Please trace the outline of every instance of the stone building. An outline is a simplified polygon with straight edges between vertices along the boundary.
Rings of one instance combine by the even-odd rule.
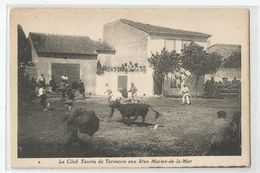
[[[144,95],[148,96],[155,95],[160,95],[163,90],[165,95],[179,95],[179,89],[174,90],[170,85],[174,75],[170,75],[165,79],[165,83],[158,85],[154,79],[154,71],[149,66],[147,59],[151,57],[151,52],[155,53],[156,51],[160,52],[164,47],[170,50],[176,50],[179,54],[185,44],[189,44],[192,41],[202,46],[206,49],[208,46],[208,39],[211,35],[202,33],[177,29],[169,28],[147,24],[146,24],[124,19],[105,24],[103,28],[103,40],[107,43],[115,48],[116,52],[114,56],[110,61],[111,70],[106,72],[103,76],[98,77],[99,86],[105,86],[105,82],[110,84],[113,90],[120,90],[125,92],[129,89],[131,81],[135,83],[138,89],[138,95]],[[135,64],[139,68],[130,72],[128,70],[124,71],[116,70],[128,63]],[[195,86],[194,77],[191,75],[187,80],[187,84],[190,89],[191,94],[195,95]],[[202,86],[204,81],[203,77],[198,84],[201,89],[198,94],[202,94],[203,90]],[[98,94],[102,94],[101,87],[97,90]],[[140,68],[144,69],[146,70],[140,70]]]
[[[30,42],[31,47],[32,61],[35,65],[36,70],[36,76],[43,74],[45,75],[47,83],[48,83],[52,75],[55,79],[58,84],[62,75],[67,75],[69,79],[69,83],[71,83],[75,80],[79,80],[80,79],[84,82],[87,95],[88,94],[96,94],[96,76],[97,59],[106,59],[115,54],[115,49],[110,46],[106,43],[101,42],[92,40],[88,37],[77,36],[61,35],[48,34],[42,33],[29,33],[28,37]]]

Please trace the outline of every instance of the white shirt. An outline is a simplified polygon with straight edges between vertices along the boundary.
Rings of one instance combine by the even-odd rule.
[[[220,119],[215,120],[213,124],[214,131],[216,134],[216,142],[222,142],[226,139],[224,138],[227,138],[227,131],[230,124],[225,118],[218,118]]]
[[[64,76],[64,80],[68,80],[68,76]]]
[[[45,79],[43,76],[39,76],[37,80],[37,82],[41,82],[46,80]]]
[[[61,76],[61,79],[64,80],[68,80],[68,76]]]
[[[189,92],[189,91],[188,87],[182,87],[181,92],[182,93],[184,94]]]
[[[111,91],[110,87],[108,86],[106,86],[106,89],[104,94],[106,94],[110,95]]]
[[[45,90],[42,88],[40,88],[39,91],[39,96],[44,95],[45,94]]]

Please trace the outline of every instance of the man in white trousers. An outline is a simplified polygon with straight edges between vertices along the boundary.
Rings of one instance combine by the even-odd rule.
[[[190,96],[188,87],[184,84],[183,85],[181,90],[182,96],[183,94],[182,99],[182,104],[186,104],[185,103],[189,105],[191,104],[190,101]]]

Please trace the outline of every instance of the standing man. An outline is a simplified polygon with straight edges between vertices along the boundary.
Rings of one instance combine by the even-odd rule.
[[[205,98],[209,98],[209,97],[210,83],[209,78],[204,85],[204,95],[207,97]]]
[[[108,97],[108,101],[110,104],[110,95],[112,92],[111,88],[110,88],[108,83],[106,83],[104,95],[105,93]]]
[[[74,80],[71,87],[72,87],[73,90],[76,91],[78,90],[78,81],[76,80]]]
[[[80,94],[82,94],[83,97],[85,97],[85,89],[84,82],[81,80],[79,80],[79,82],[78,86]]]
[[[60,101],[64,101],[65,100],[66,90],[67,85],[65,81],[63,80],[65,79],[61,79],[60,85],[60,89],[61,95]]]
[[[43,74],[42,74],[38,77],[37,82],[39,86],[45,86],[46,82],[45,83],[45,78]]]
[[[105,89],[106,87],[104,94],[107,94],[109,96],[111,92],[111,90],[108,83],[106,83]]]
[[[44,112],[48,110],[47,107],[47,102],[46,104],[47,96],[43,85],[41,85],[39,89],[39,95],[38,95],[40,98],[40,102],[41,106],[45,109],[43,109]]]
[[[213,77],[212,76],[209,82],[209,95],[208,93],[209,97],[209,98],[213,98],[215,94],[215,81]]]
[[[183,85],[183,86],[181,90],[182,96],[183,94],[182,99],[182,104],[183,104],[187,103],[188,105],[192,104],[190,102],[190,96],[188,87],[184,84]]]
[[[31,103],[33,99],[36,95],[36,91],[37,93],[36,88],[37,84],[35,79],[33,78],[35,77],[32,77],[29,84],[30,92],[30,99]]]
[[[131,87],[129,91],[127,91],[131,93],[131,98],[132,102],[137,102],[137,91],[138,91],[136,87],[135,88],[133,81],[131,84]]]
[[[51,86],[51,91],[57,92],[56,91],[57,88],[55,80],[53,76],[51,76],[51,78],[49,82],[50,88]]]

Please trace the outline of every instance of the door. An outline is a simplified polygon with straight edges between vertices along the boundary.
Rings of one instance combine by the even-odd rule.
[[[67,75],[69,80],[69,84],[71,85],[74,80],[79,80],[80,78],[80,64],[70,64],[56,63],[52,63],[51,65],[52,75],[57,83],[59,84],[61,79],[62,74],[63,75]]]
[[[127,89],[127,83],[128,77],[126,76],[118,76],[118,91],[120,91],[122,93],[123,97],[127,98],[128,94]]]

